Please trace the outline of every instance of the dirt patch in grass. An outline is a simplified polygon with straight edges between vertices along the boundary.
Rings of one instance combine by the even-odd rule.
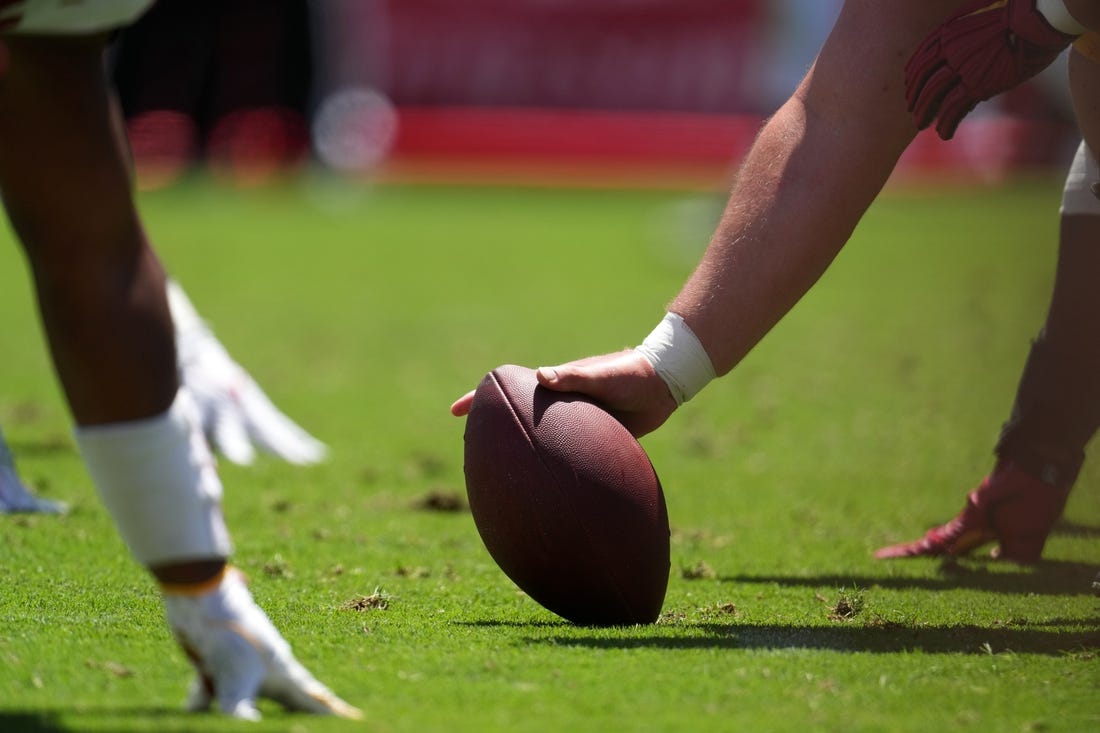
[[[828,618],[833,621],[849,621],[855,618],[863,611],[865,603],[862,591],[856,589],[849,591],[841,591],[835,603],[831,604],[825,597],[818,593],[814,594],[818,600],[831,605],[828,614]]]
[[[682,578],[689,580],[712,579],[717,577],[717,573],[709,564],[704,561],[700,561],[693,565],[680,568]]]
[[[413,505],[417,510],[424,511],[451,513],[463,512],[469,510],[464,496],[460,492],[443,489],[433,489],[416,500]]]
[[[371,595],[359,595],[341,604],[340,608],[344,610],[352,610],[360,612],[378,610],[387,610],[392,596],[376,589]]]

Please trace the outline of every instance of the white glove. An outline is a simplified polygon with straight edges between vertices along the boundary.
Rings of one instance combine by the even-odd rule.
[[[202,319],[178,284],[168,281],[168,299],[175,326],[181,381],[189,388],[200,410],[204,432],[214,447],[233,463],[247,465],[255,459],[255,446],[290,463],[302,465],[320,462],[325,458],[326,447],[279,410],[247,372],[235,362]]]
[[[256,698],[263,697],[277,701],[289,710],[361,720],[362,712],[335,695],[296,660],[289,646],[255,602],[236,568],[228,568],[216,586],[201,594],[193,595],[165,592],[163,596],[167,619],[178,641],[199,673],[189,692],[186,709],[193,712],[207,711],[215,699],[223,712],[236,718],[259,720],[261,716],[255,705]]]
[[[14,463],[14,458],[0,431],[0,514],[11,513],[37,513],[64,514],[68,509],[66,504],[49,500],[36,496],[29,491],[19,478]]]

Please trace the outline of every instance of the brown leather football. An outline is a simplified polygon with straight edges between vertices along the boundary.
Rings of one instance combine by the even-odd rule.
[[[479,384],[466,422],[464,468],[469,502],[474,521],[488,551],[507,576],[539,604],[568,620],[580,625],[623,625],[651,623],[661,614],[670,568],[669,525],[662,487],[647,455],[635,438],[611,414],[583,395],[550,391],[538,385],[534,370],[508,364],[491,371]]]

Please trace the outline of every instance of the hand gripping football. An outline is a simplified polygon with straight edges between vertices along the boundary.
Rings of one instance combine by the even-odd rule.
[[[670,561],[668,518],[661,485],[643,448],[617,420],[590,399],[579,394],[553,392],[538,385],[533,369],[504,365],[488,374],[478,386],[466,423],[464,468],[470,507],[477,529],[491,556],[510,579],[539,604],[568,620],[580,625],[627,625],[654,622],[660,614],[668,581]]]

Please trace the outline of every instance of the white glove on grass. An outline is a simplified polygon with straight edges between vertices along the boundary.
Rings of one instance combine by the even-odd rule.
[[[177,639],[199,673],[189,692],[186,709],[193,712],[206,711],[215,700],[223,712],[236,718],[259,721],[261,716],[254,703],[260,697],[277,701],[289,710],[354,719],[362,719],[361,711],[342,700],[318,680],[296,660],[289,646],[255,602],[236,568],[228,568],[216,586],[199,595],[165,592],[163,598],[167,619]]]
[[[235,362],[202,319],[178,284],[169,281],[168,298],[175,326],[181,381],[189,388],[199,407],[206,436],[213,446],[230,461],[244,465],[251,464],[255,456],[255,447],[293,464],[306,465],[322,461],[326,453],[325,445],[309,434],[277,408],[247,372]]]

